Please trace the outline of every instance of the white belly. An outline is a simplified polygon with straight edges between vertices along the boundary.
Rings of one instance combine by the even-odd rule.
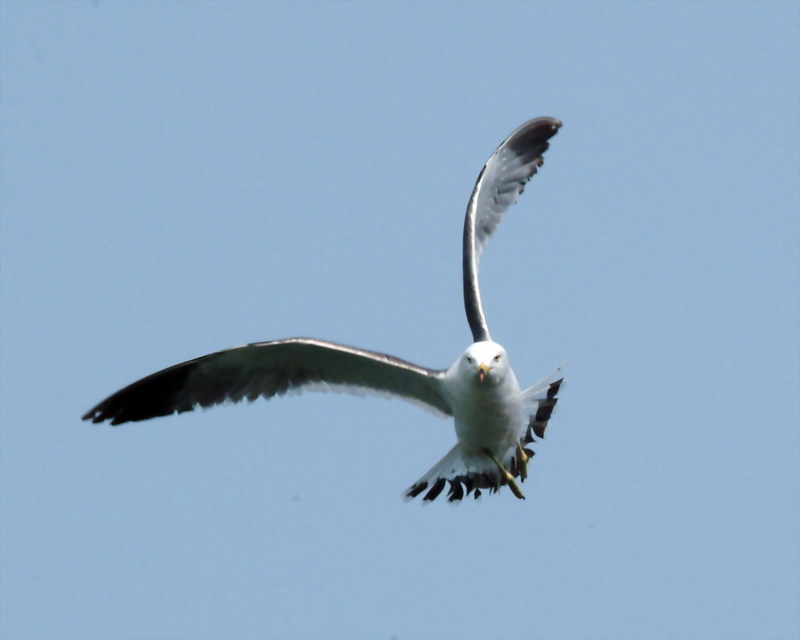
[[[515,379],[512,384],[506,384],[500,387],[475,388],[462,395],[459,411],[454,416],[456,434],[460,441],[469,447],[481,451],[488,449],[495,455],[501,455],[510,447],[515,445],[524,432],[523,412],[521,406],[521,395]]]

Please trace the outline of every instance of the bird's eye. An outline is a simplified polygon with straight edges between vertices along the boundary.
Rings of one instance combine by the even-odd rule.
[[[473,358],[469,356],[466,356],[466,359],[469,364],[472,364],[473,362]]]
[[[493,362],[499,362],[501,358],[501,357],[499,354],[495,356],[493,360],[495,361]]]

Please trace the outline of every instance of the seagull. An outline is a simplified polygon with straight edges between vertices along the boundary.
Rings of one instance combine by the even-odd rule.
[[[468,202],[463,231],[463,288],[466,316],[474,340],[448,369],[431,369],[382,353],[313,338],[292,338],[247,344],[205,355],[158,371],[121,389],[87,412],[82,418],[97,423],[109,420],[112,426],[244,400],[269,399],[289,391],[324,390],[361,394],[366,393],[401,398],[453,418],[457,442],[448,453],[404,493],[406,501],[423,494],[422,501],[433,501],[448,487],[447,500],[454,503],[471,494],[477,499],[483,491],[494,493],[506,485],[519,500],[525,498],[517,482],[526,480],[528,462],[534,454],[528,445],[544,435],[562,384],[561,367],[530,388],[521,390],[504,348],[491,338],[481,302],[477,269],[482,250],[508,208],[515,203],[527,183],[543,163],[543,155],[562,123],[552,117],[540,117],[520,125],[497,147],[481,171]]]

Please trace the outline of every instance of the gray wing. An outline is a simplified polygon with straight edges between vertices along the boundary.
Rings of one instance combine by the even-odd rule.
[[[254,400],[261,396],[267,399],[294,389],[359,391],[399,397],[425,406],[443,414],[452,415],[452,410],[442,393],[443,371],[427,369],[388,355],[315,339],[293,338],[251,344],[206,355],[168,368],[139,380],[112,395],[85,414],[82,418],[96,423],[110,420],[112,425],[190,411],[199,406],[203,408],[229,401]]]
[[[543,163],[543,154],[549,147],[548,140],[556,134],[562,123],[555,118],[543,117],[527,122],[518,128],[498,146],[480,173],[468,204],[465,220],[463,240],[463,279],[465,310],[475,342],[489,340],[490,336],[481,303],[478,279],[478,265],[481,252],[489,237],[499,223],[503,214],[516,200],[528,181]]]

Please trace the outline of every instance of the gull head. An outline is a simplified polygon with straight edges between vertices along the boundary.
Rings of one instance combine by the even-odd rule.
[[[471,344],[455,365],[461,378],[473,381],[477,384],[495,386],[503,383],[507,377],[510,370],[508,359],[505,349],[497,343],[489,341],[482,341]]]

